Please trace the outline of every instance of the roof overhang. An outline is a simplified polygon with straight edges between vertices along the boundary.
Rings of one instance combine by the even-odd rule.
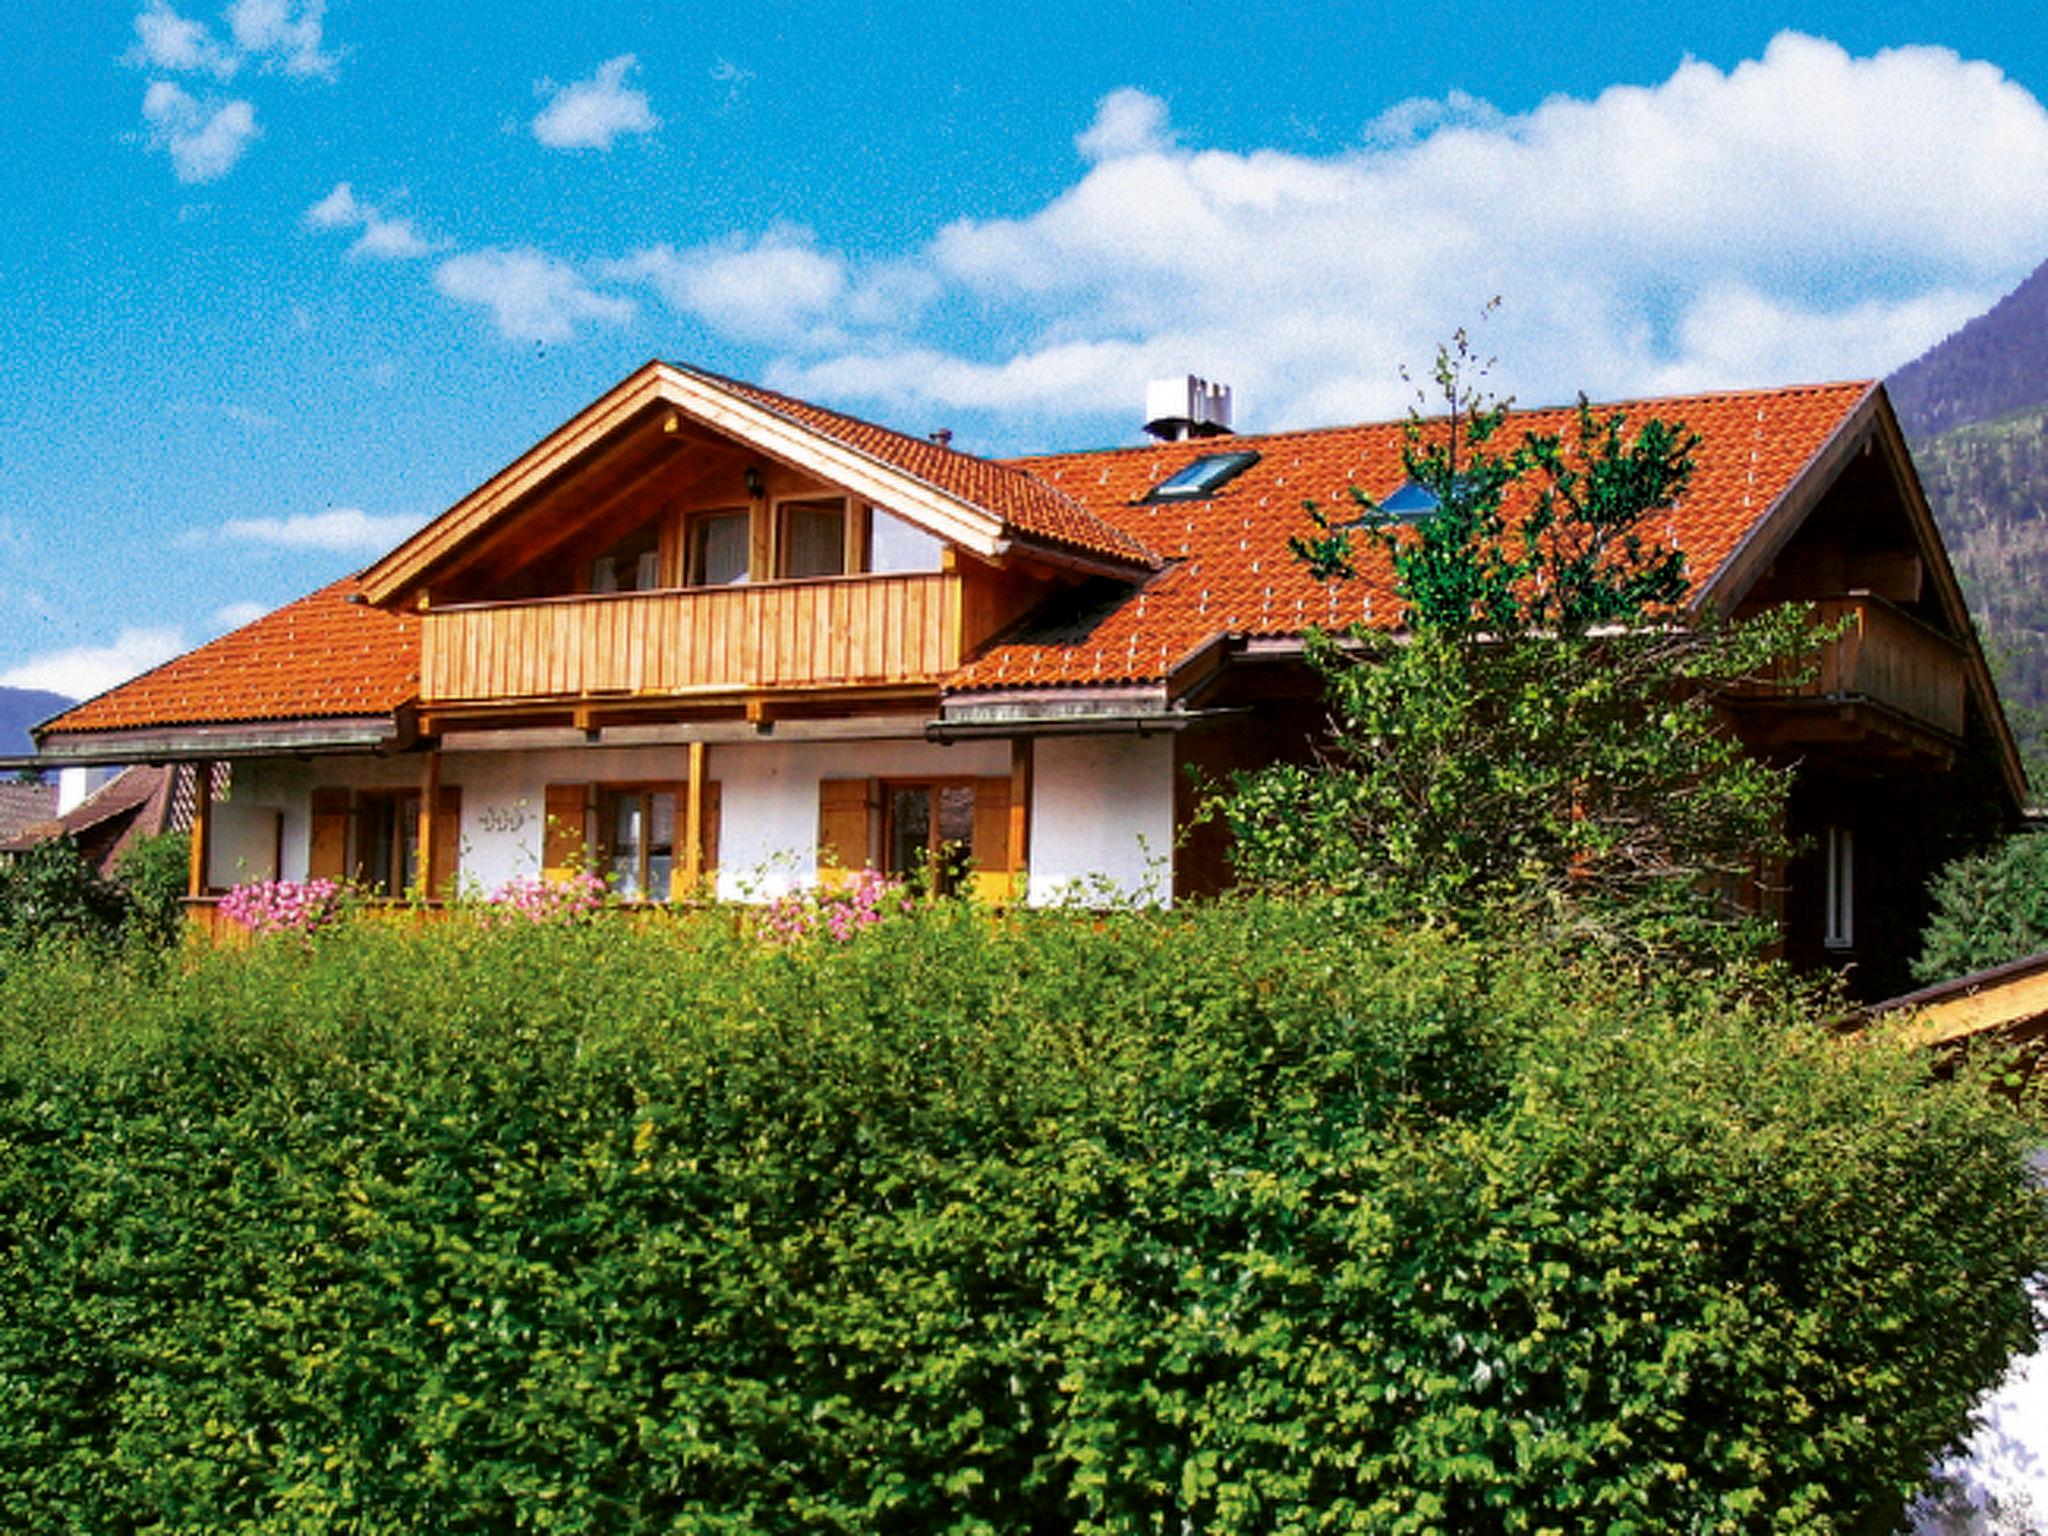
[[[0,757],[0,769],[100,766],[391,751],[404,745],[398,720],[389,715],[312,720],[181,726],[87,733],[58,733],[42,737],[36,755]]]
[[[455,552],[506,518],[528,497],[645,414],[667,408],[686,421],[746,445],[770,459],[820,478],[914,523],[942,539],[986,560],[1001,561],[1010,551],[1010,535],[1001,518],[986,509],[748,399],[712,378],[659,361],[648,363],[362,573],[360,585],[368,602],[388,605],[427,580]]]
[[[1910,449],[1882,384],[1873,384],[1694,596],[1694,609],[1704,613],[1732,614],[1856,456],[1866,452],[1881,453],[1924,558],[1936,600],[1963,651],[1970,693],[1992,734],[2001,774],[2015,810],[2026,807],[2029,792],[2025,769],[1964,596],[1912,460]]]

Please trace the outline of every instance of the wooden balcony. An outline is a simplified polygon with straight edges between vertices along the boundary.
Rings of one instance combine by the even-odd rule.
[[[833,686],[876,687],[934,682],[959,665],[961,593],[958,575],[939,573],[852,577],[715,588],[582,596],[437,608],[423,615],[421,695],[424,706],[634,698],[709,698]]]
[[[1888,739],[1896,745],[1929,749],[1943,755],[1963,738],[1966,718],[1967,656],[1963,645],[1872,594],[1855,593],[1815,603],[1819,625],[1842,626],[1842,633],[1808,663],[1805,680],[1751,686],[1736,693],[1743,706],[1765,706],[1775,717],[1767,733],[1771,745],[1796,745]]]

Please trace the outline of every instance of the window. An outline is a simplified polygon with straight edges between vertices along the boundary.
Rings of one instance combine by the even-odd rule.
[[[687,526],[687,586],[723,586],[745,583],[750,577],[751,515],[746,509],[703,513],[692,517]]]
[[[677,794],[671,789],[635,788],[608,788],[600,792],[598,807],[602,863],[614,890],[627,899],[664,901],[670,898],[675,864],[677,813]]]
[[[1854,947],[1854,858],[1852,829],[1831,823],[1826,827],[1822,850],[1825,863],[1825,892],[1824,947],[1843,951]]]
[[[1441,509],[1439,499],[1434,493],[1411,478],[1378,503],[1378,510],[1386,516],[1401,518],[1425,517]]]
[[[876,574],[903,574],[933,572],[942,570],[944,545],[938,538],[919,527],[880,508],[871,511],[868,570]]]
[[[592,561],[590,572],[590,590],[595,593],[650,591],[660,586],[660,524],[657,520],[648,523],[619,541]]]
[[[779,504],[778,575],[786,580],[838,576],[847,571],[847,505],[840,499],[787,501]]]
[[[421,799],[418,791],[366,792],[359,793],[356,811],[356,847],[354,865],[357,877],[376,895],[391,898],[403,897],[419,883],[419,830]]]
[[[961,886],[974,853],[975,803],[974,784],[970,782],[891,783],[885,786],[883,842],[885,873],[919,883],[935,894],[950,894]]]
[[[1225,484],[1259,461],[1260,456],[1256,451],[1243,450],[1228,453],[1208,455],[1196,459],[1153,488],[1143,500],[1147,502],[1202,499],[1212,495]]]

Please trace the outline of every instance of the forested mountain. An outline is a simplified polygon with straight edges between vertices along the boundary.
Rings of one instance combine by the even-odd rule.
[[[0,687],[0,755],[12,755],[33,750],[33,744],[28,734],[29,727],[53,716],[75,702],[66,696],[43,690]]]
[[[1992,308],[1896,372],[1886,382],[1906,433],[1917,444],[1955,428],[1991,420],[2048,401],[2048,288],[2048,262]]]
[[[1886,384],[1913,449],[1924,487],[1978,624],[2008,712],[2038,786],[2048,793],[2048,579],[2048,365],[2048,263],[1997,304],[1893,375]]]

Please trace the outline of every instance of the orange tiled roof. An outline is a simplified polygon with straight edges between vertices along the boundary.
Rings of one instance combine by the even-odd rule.
[[[1218,632],[1250,637],[1295,635],[1309,626],[1394,625],[1399,615],[1384,554],[1363,551],[1355,581],[1319,583],[1287,552],[1287,535],[1308,531],[1304,500],[1335,510],[1349,507],[1351,486],[1382,498],[1402,484],[1403,424],[1391,423],[1020,458],[1008,461],[1118,524],[1171,563],[1129,595],[1111,595],[1093,609],[1035,626],[1030,622],[948,679],[949,690],[1158,681],[1188,652]],[[1631,420],[1681,421],[1704,438],[1692,483],[1660,531],[1684,552],[1697,594],[1874,385],[1851,383],[1681,397],[1625,404]],[[1199,456],[1243,449],[1256,450],[1261,460],[1205,500],[1139,504],[1150,489]],[[1516,412],[1511,430],[1562,428],[1569,411]]]
[[[357,586],[351,577],[332,584],[73,708],[44,727],[47,733],[79,733],[154,727],[386,715],[416,697],[419,680],[419,630],[416,618],[349,601]]]
[[[775,412],[1000,517],[1008,527],[1025,536],[1140,565],[1156,565],[1154,554],[1117,522],[1102,517],[1053,484],[1000,461],[981,458],[744,382],[691,369],[755,404]]]
[[[1287,636],[1312,626],[1391,625],[1399,618],[1384,555],[1365,551],[1356,581],[1318,584],[1288,552],[1287,536],[1306,529],[1303,500],[1346,508],[1351,485],[1382,497],[1402,483],[1402,424],[1391,423],[986,461],[738,382],[722,381],[747,397],[1001,514],[1018,529],[1126,560],[1166,562],[1134,587],[1105,582],[1083,590],[1061,611],[1027,623],[948,679],[950,690],[1153,682],[1213,635]],[[350,577],[70,710],[45,728],[54,734],[388,714],[417,697],[420,628],[415,617],[349,601],[358,588]],[[1696,592],[1708,582],[1873,387],[1858,383],[1682,397],[1629,404],[1630,417],[1681,420],[1704,437],[1693,482],[1660,531],[1686,553]],[[1199,456],[1236,449],[1256,450],[1261,460],[1205,500],[1140,504],[1149,489]],[[1567,411],[1517,413],[1516,427],[1561,427]]]

